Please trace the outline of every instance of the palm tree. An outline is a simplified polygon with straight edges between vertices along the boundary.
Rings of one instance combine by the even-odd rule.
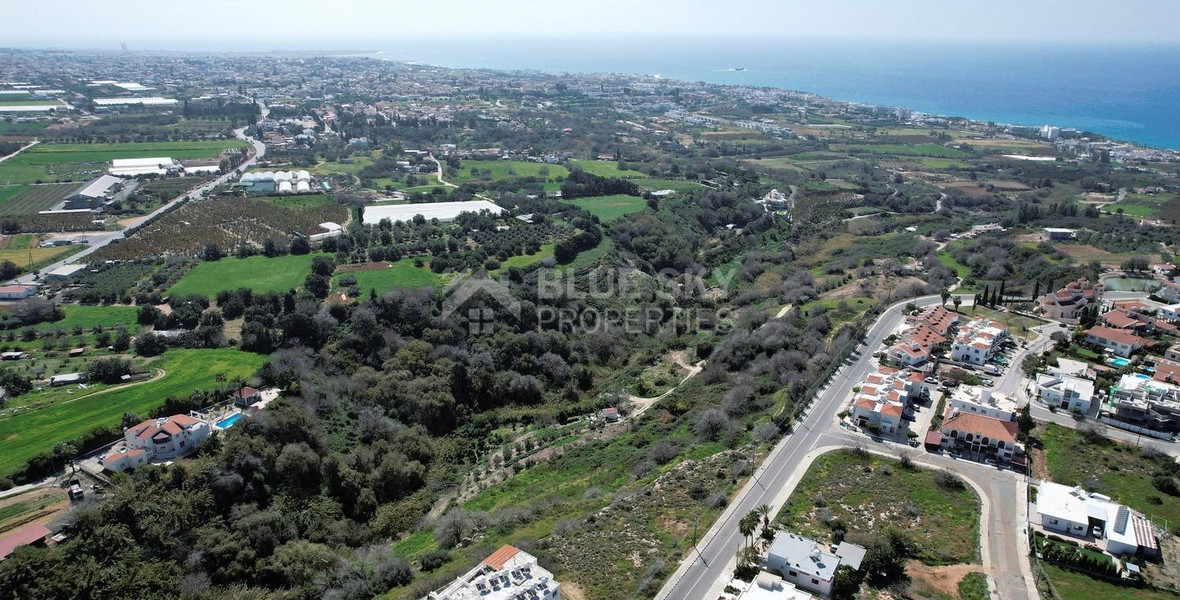
[[[942,302],[943,307],[951,297],[951,294],[948,289],[943,289],[940,293],[940,295]]]
[[[952,301],[955,311],[958,312],[963,301],[961,296],[956,295]]]
[[[761,531],[760,536],[765,539],[771,524],[771,518],[772,508],[767,504],[762,504],[755,508],[755,513],[761,517]]]
[[[747,542],[747,547],[752,546],[752,537],[759,521],[757,511],[752,511],[741,518],[739,522],[739,530]]]

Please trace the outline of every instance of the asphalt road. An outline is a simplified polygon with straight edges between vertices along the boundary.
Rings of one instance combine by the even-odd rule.
[[[146,218],[151,218],[171,209],[178,203],[182,203],[197,197],[238,176],[265,154],[266,146],[260,141],[244,135],[245,127],[234,131],[236,137],[250,142],[254,149],[254,154],[237,168],[200,187],[180,195],[151,213]],[[38,273],[28,273],[8,282],[20,284],[31,284],[36,283],[39,273],[45,273],[65,265],[77,263],[101,248],[115,241],[126,237],[125,231],[115,231],[111,232],[82,232],[72,238],[79,239],[87,239],[88,247],[76,254],[42,268]],[[269,111],[263,106],[263,119]]]
[[[954,471],[969,481],[983,497],[985,530],[981,532],[984,567],[992,576],[1000,597],[1006,600],[1037,599],[1037,594],[1031,582],[1024,531],[1027,506],[1025,477],[1013,472],[886,442],[874,442],[864,435],[848,431],[839,426],[836,416],[844,407],[852,386],[868,374],[872,366],[871,355],[902,322],[904,302],[895,305],[878,318],[854,362],[843,366],[833,377],[789,435],[778,444],[730,505],[699,542],[657,595],[657,599],[713,600],[720,594],[736,566],[736,553],[744,540],[738,530],[738,520],[761,504],[768,504],[777,512],[803,476],[813,458],[828,448],[861,445],[872,451],[894,454],[907,451],[917,462]],[[921,307],[940,303],[939,297],[925,297],[914,302]]]

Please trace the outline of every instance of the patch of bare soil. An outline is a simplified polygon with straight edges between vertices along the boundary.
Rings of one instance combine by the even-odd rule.
[[[355,272],[375,270],[389,268],[393,265],[387,262],[368,262],[370,263],[350,264],[339,265],[336,270],[338,272]]]
[[[1144,575],[1148,583],[1156,587],[1169,588],[1180,588],[1180,539],[1172,535],[1165,535],[1160,538],[1161,563],[1147,563]]]
[[[916,560],[908,560],[906,566],[906,573],[911,579],[909,590],[909,595],[916,600],[941,600],[945,598],[953,600],[959,598],[958,585],[964,576],[972,572],[987,572],[986,568],[976,564],[959,564],[943,566],[928,566]]]

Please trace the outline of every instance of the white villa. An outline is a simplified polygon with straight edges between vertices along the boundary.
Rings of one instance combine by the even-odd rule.
[[[122,447],[102,457],[99,461],[105,469],[116,472],[137,468],[156,460],[175,458],[185,455],[194,450],[211,435],[211,428],[208,423],[196,418],[184,415],[173,416],[146,420],[137,425],[124,429],[124,443]]]
[[[560,600],[560,585],[549,571],[538,565],[536,557],[510,545],[504,545],[487,557],[475,567],[443,588],[430,593],[422,600]]]
[[[1141,551],[1150,557],[1159,553],[1159,547],[1152,524],[1142,514],[1132,511],[1126,506],[1113,502],[1108,496],[1086,491],[1079,487],[1070,487],[1042,480],[1037,489],[1036,509],[1040,516],[1040,524],[1046,530],[1085,539],[1106,540],[1105,549],[1113,555],[1132,555]]]

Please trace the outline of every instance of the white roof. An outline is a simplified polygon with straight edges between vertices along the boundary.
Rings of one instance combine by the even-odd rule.
[[[44,104],[42,105],[29,105],[7,106],[0,106],[0,112],[43,112],[63,108],[57,104]]]
[[[813,540],[788,532],[782,532],[775,536],[769,551],[770,555],[782,558],[792,568],[798,571],[825,581],[831,581],[840,563],[840,557],[829,553],[826,548]]]
[[[111,163],[112,169],[130,168],[145,167],[158,168],[162,165],[171,166],[175,161],[170,157],[149,157],[145,158],[136,158],[112,159]]]
[[[203,166],[198,166],[184,167],[184,171],[187,173],[215,173],[220,170],[220,165],[207,165]]]
[[[93,99],[94,103],[99,106],[128,105],[142,105],[146,106],[155,105],[175,105],[180,102],[175,99],[156,97],[143,97],[141,98],[97,98]]]
[[[812,595],[797,588],[790,582],[785,581],[779,576],[763,571],[755,579],[738,598],[738,600],[813,600]]]
[[[1058,358],[1058,367],[1050,367],[1050,371],[1059,375],[1068,375],[1079,376],[1086,375],[1090,368],[1088,363],[1071,359],[1062,358]]]
[[[87,265],[83,264],[67,264],[52,270],[47,273],[46,276],[68,277],[78,272],[87,268]]]
[[[501,214],[503,209],[489,201],[481,200],[460,202],[443,202],[412,204],[384,205],[368,205],[364,207],[363,223],[369,225],[378,223],[382,220],[387,218],[395,222],[400,221],[409,222],[417,215],[421,215],[428,220],[436,218],[442,221],[452,220],[461,213],[487,210],[495,215]]]
[[[109,175],[103,175],[89,183],[83,188],[79,190],[74,194],[93,198],[103,197],[110,188],[123,182],[121,178]]]

